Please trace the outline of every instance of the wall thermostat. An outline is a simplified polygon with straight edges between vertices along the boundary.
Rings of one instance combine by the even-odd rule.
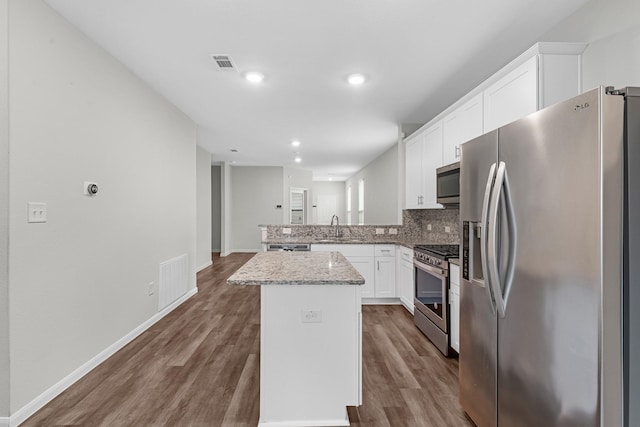
[[[93,182],[84,182],[84,194],[89,196],[93,196],[97,194],[98,192],[98,187],[97,183]]]

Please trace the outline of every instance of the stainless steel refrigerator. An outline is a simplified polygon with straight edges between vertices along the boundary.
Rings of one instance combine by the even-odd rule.
[[[549,107],[462,145],[460,214],[463,232],[461,247],[462,269],[460,308],[460,345],[459,368],[461,406],[479,427],[602,426],[640,426],[640,344],[638,329],[640,325],[640,246],[640,90],[630,87],[617,92],[600,87],[567,101]]]

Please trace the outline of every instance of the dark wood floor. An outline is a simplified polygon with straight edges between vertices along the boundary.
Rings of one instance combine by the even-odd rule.
[[[259,417],[259,287],[227,286],[226,279],[253,255],[249,254],[234,254],[224,258],[214,258],[214,265],[198,273],[198,294],[182,305],[72,386],[27,420],[22,426],[247,426],[256,427]],[[457,360],[444,358],[414,326],[411,316],[401,306],[364,306],[363,314],[363,406],[349,409],[352,426],[470,426],[457,402]]]

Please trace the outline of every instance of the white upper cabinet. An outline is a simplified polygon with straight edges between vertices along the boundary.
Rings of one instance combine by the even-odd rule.
[[[545,43],[536,44],[484,82],[438,115],[408,138],[405,147],[406,194],[405,209],[435,208],[442,207],[436,203],[435,168],[460,161],[460,145],[476,137],[552,104],[575,96],[581,92],[581,55],[587,45],[583,43]],[[435,147],[440,140],[440,147]]]
[[[435,169],[442,165],[442,141],[443,133],[442,122],[440,121],[425,129],[421,130],[407,139],[405,147],[405,209],[441,208],[436,202],[436,182]]]
[[[437,198],[436,177],[436,169],[442,165],[443,158],[442,154],[443,132],[442,120],[434,124],[425,131],[423,143],[422,174],[424,193],[423,203],[421,207],[426,208],[440,208],[443,206],[435,202]]]
[[[460,145],[467,141],[483,134],[483,93],[479,93],[449,114],[443,120],[443,166],[460,161]]]
[[[534,56],[489,87],[484,92],[484,127],[487,132],[537,111],[538,107],[537,100],[538,96],[537,79],[538,57]]]
[[[406,178],[405,185],[405,209],[417,209],[421,208],[421,202],[423,195],[422,168],[422,160],[423,138],[420,133],[406,142],[405,149],[405,156],[406,160],[405,167],[405,174]]]
[[[539,43],[530,49],[502,70],[498,79],[484,89],[484,132],[488,132],[562,100],[578,95],[581,90],[580,56],[587,44],[583,43]]]

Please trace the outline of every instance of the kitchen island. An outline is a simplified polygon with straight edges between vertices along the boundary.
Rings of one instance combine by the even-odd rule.
[[[361,359],[361,304],[360,287],[365,280],[340,252],[263,252],[257,254],[228,279],[229,285],[261,285],[260,427],[291,426],[349,426],[346,406],[359,406],[362,400]]]

